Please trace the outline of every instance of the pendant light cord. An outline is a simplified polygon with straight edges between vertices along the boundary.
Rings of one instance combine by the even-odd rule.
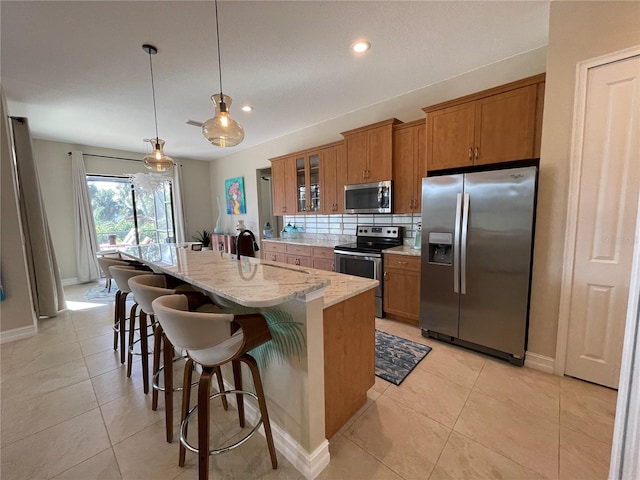
[[[221,62],[220,47],[219,33],[218,12],[218,4],[217,0],[215,0],[216,27],[217,47],[218,60],[219,72],[219,79],[221,102],[225,102],[224,101],[222,86]]]
[[[154,82],[153,72],[152,59],[152,55],[150,50],[149,52],[149,57],[151,77],[152,95],[153,100],[154,116],[155,125],[156,141],[156,148],[159,148],[158,131],[157,121],[156,102]]]

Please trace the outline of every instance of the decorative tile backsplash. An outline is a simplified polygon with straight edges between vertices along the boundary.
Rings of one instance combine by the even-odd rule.
[[[412,245],[415,237],[416,223],[421,221],[421,214],[395,214],[391,215],[371,214],[344,214],[342,215],[298,215],[284,216],[283,221],[284,225],[290,224],[299,228],[303,228],[305,234],[319,234],[344,235],[355,236],[357,225],[391,225],[403,227],[405,243]]]

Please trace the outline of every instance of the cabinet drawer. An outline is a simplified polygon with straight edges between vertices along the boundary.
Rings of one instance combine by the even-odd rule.
[[[313,260],[313,268],[323,270],[330,271],[334,271],[334,260],[332,259],[319,259],[314,257]]]
[[[282,253],[265,251],[263,254],[263,259],[275,262],[280,262],[285,263],[286,261],[286,255]]]
[[[320,247],[313,247],[313,257],[319,259],[329,259],[333,260],[334,256],[334,253],[332,248]]]
[[[293,265],[312,268],[312,258],[307,256],[287,255],[286,258],[287,263]]]
[[[385,254],[384,257],[384,264],[385,268],[396,268],[404,270],[420,271],[420,257],[409,256],[407,255]]]
[[[285,253],[286,251],[286,244],[282,243],[274,242],[263,242],[263,248],[266,252],[270,252]]]
[[[286,244],[286,253],[289,255],[305,256],[310,257],[312,256],[312,247],[308,246],[291,244]]]

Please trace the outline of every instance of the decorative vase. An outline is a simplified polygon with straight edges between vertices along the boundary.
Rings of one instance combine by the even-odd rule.
[[[238,222],[235,228],[238,231],[242,231],[246,230],[246,226],[245,225],[244,220],[238,220]]]
[[[220,225],[220,224],[222,217],[222,212],[221,203],[218,195],[216,198],[218,209],[218,217],[213,232],[217,234],[220,234],[224,233],[223,229]]]

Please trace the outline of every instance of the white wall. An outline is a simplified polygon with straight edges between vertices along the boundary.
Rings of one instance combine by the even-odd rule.
[[[3,289],[6,297],[4,301],[0,302],[0,329],[3,341],[13,334],[18,330],[22,331],[29,330],[35,331],[36,319],[32,300],[20,220],[12,165],[13,161],[9,136],[5,98],[2,91],[0,108],[1,126],[0,161],[1,165],[0,180],[1,197],[0,204],[1,209],[0,228],[0,267]]]
[[[262,227],[258,222],[258,214],[256,169],[271,167],[268,159],[307,148],[321,145],[342,139],[341,132],[394,117],[406,122],[425,117],[420,108],[544,72],[546,59],[546,48],[543,47],[467,73],[433,85],[428,86],[332,120],[304,129],[244,151],[211,162],[211,183],[213,202],[217,194],[224,198],[224,179],[243,176],[246,190],[247,215],[230,216],[224,215],[228,231],[232,229],[238,218],[244,219],[247,228],[255,232],[261,231]],[[247,137],[252,134],[249,130]]]
[[[140,152],[128,152],[38,139],[34,139],[33,144],[43,198],[62,279],[72,283],[77,276],[75,257],[74,223],[72,214],[73,200],[70,151],[77,150],[87,153],[137,159],[144,155]],[[212,230],[215,222],[212,209],[208,162],[194,160],[173,158],[176,162],[182,164],[186,239],[190,240],[196,231],[204,229]],[[85,156],[85,168],[87,173],[120,175],[147,171],[141,162],[101,158]]]

